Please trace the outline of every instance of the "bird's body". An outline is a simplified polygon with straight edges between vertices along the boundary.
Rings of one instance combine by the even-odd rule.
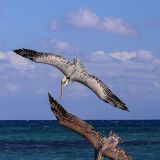
[[[78,117],[66,111],[63,106],[58,103],[49,93],[48,95],[51,109],[59,123],[64,127],[69,129],[82,136],[86,140],[94,147],[95,151],[95,160],[103,160],[105,156],[106,157],[113,160],[132,160],[132,158],[126,151],[122,149],[119,145],[120,144],[123,142],[119,136],[112,132],[111,131],[108,138],[99,132],[97,132],[93,126],[84,121]]]
[[[19,50],[14,50],[15,53],[31,60],[38,63],[42,63],[51,65],[59,69],[65,76],[62,80],[62,94],[63,92],[63,87],[67,85],[70,82],[76,81],[86,86],[92,90],[99,98],[108,103],[109,103],[115,107],[128,111],[128,109],[126,105],[115,95],[113,93],[101,80],[94,76],[89,74],[86,70],[83,64],[81,64],[79,60],[74,60],[74,62],[73,63],[64,58],[63,57],[56,54],[47,53],[39,52],[33,50],[25,49],[17,49]]]

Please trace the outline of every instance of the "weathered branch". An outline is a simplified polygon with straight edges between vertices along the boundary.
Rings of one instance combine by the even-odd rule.
[[[96,131],[95,130],[91,125],[82,120],[76,116],[69,113],[56,101],[51,96],[49,93],[49,100],[51,107],[51,109],[54,114],[61,125],[65,127],[70,129],[79,134],[92,144],[96,151],[95,153],[95,159],[99,160],[103,160],[105,156],[106,157],[110,158],[112,160],[132,160],[131,156],[125,151],[120,147],[117,145],[123,142],[121,140],[115,133],[111,132],[110,133],[108,138],[107,138],[100,133]],[[98,154],[96,154],[97,151]]]

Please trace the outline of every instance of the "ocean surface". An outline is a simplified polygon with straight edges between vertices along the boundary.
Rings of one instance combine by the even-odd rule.
[[[78,135],[75,133],[67,129],[60,126],[57,121],[0,121],[0,160],[73,160],[93,160],[93,153],[94,151],[91,145]],[[108,135],[111,130],[119,135],[124,141],[124,142],[121,146],[127,151],[131,154],[134,160],[156,160],[160,159],[160,120],[153,120],[147,121],[139,120],[137,121],[87,121],[92,125],[99,131],[105,135]]]

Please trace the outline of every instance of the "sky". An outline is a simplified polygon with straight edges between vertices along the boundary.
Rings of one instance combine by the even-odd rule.
[[[108,120],[131,119],[160,119],[160,44],[160,12],[159,8],[160,4],[160,0],[133,0],[103,0],[99,1],[83,0],[53,0],[33,0],[15,0],[11,1],[7,0],[0,0],[0,120],[50,120],[55,119],[50,110],[47,93],[50,92],[55,99],[66,108],[66,110],[84,119]],[[72,61],[75,58],[79,58],[86,68],[89,73],[96,76],[104,82],[121,100],[127,104],[130,112],[126,112],[115,108],[99,99],[94,93],[83,85],[75,82],[69,85],[65,89],[64,98],[60,100],[60,85],[63,74],[54,67],[47,65],[35,63],[17,55],[13,51],[13,49],[26,48],[46,52],[58,54]]]

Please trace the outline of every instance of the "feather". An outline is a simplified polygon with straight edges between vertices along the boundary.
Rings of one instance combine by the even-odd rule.
[[[63,57],[56,54],[50,53],[39,52],[32,50],[22,48],[24,49],[20,49],[14,50],[14,52],[21,56],[29,59],[35,62],[40,63],[48,64],[53,66],[60,70],[70,81],[71,82],[75,81],[80,83],[86,86],[92,90],[101,100],[123,110],[128,111],[128,109],[125,103],[123,103],[108,87],[108,86],[104,84],[101,80],[94,76],[89,74],[88,73],[85,68],[83,64],[80,63],[80,60],[74,60],[74,64]]]

